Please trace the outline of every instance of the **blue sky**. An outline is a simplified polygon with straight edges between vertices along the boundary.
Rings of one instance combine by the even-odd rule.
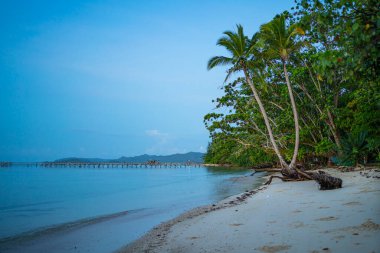
[[[143,154],[168,154],[195,151],[205,152],[209,139],[208,133],[203,124],[203,116],[214,108],[211,100],[222,94],[219,88],[224,80],[225,72],[223,68],[210,71],[206,69],[207,60],[212,56],[224,54],[224,50],[214,45],[225,30],[233,30],[238,23],[243,25],[247,34],[252,35],[262,23],[268,22],[274,15],[288,9],[293,5],[293,1],[283,0],[239,0],[229,1],[219,0],[168,1],[81,1],[77,0],[35,1],[0,1],[0,27],[1,31],[0,52],[0,160],[25,161],[40,161],[72,156],[110,158]]]

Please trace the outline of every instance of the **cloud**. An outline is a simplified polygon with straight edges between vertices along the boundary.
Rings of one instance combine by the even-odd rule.
[[[145,133],[147,136],[156,138],[163,142],[166,142],[168,140],[169,136],[169,134],[167,133],[163,133],[158,130],[154,129],[152,130],[146,130]]]
[[[172,144],[173,139],[171,135],[167,133],[164,133],[156,129],[152,129],[150,130],[146,130],[145,132],[146,136],[150,137],[154,142],[154,144],[146,149],[146,152],[152,154],[170,154],[178,150],[176,149],[178,148],[173,147],[173,142]]]

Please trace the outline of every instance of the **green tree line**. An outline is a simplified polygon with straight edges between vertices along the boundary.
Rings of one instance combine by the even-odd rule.
[[[238,24],[235,31],[226,31],[216,44],[226,49],[226,55],[212,57],[208,63],[208,69],[222,66],[227,69],[227,75],[222,87],[224,95],[214,100],[215,110],[204,117],[205,124],[210,133],[211,139],[205,158],[205,163],[231,164],[241,166],[250,166],[265,163],[276,163],[284,169],[286,174],[291,174],[297,163],[301,163],[305,165],[333,163],[347,165],[380,161],[380,87],[379,82],[380,2],[373,0],[297,0],[292,10],[281,13],[265,24],[254,35],[246,35],[242,26]]]

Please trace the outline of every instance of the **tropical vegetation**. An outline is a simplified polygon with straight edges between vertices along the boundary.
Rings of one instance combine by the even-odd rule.
[[[205,158],[205,163],[231,164],[241,166],[250,166],[266,163],[278,163],[287,175],[293,173],[299,163],[309,166],[331,163],[346,165],[355,165],[380,161],[380,86],[379,82],[380,28],[380,2],[375,0],[295,0],[295,7],[276,16],[251,36],[246,35],[242,26],[238,24],[235,31],[226,31],[216,44],[226,49],[226,56],[215,56],[208,61],[208,69],[222,66],[227,69],[226,79],[222,86],[223,95],[214,100],[215,110],[204,117],[205,124],[210,133],[211,139]]]

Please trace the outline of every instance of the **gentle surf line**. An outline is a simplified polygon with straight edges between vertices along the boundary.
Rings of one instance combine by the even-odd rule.
[[[116,218],[122,217],[123,216],[141,211],[146,210],[146,207],[141,209],[129,210],[94,217],[82,219],[71,222],[39,228],[8,237],[0,238],[0,246],[4,244],[13,243],[20,241],[32,240],[41,236],[45,235],[73,230],[103,222]]]
[[[27,208],[42,205],[55,203],[59,203],[59,201],[43,201],[45,202],[32,203],[30,204],[16,205],[0,206],[0,212],[13,211],[11,210]]]

